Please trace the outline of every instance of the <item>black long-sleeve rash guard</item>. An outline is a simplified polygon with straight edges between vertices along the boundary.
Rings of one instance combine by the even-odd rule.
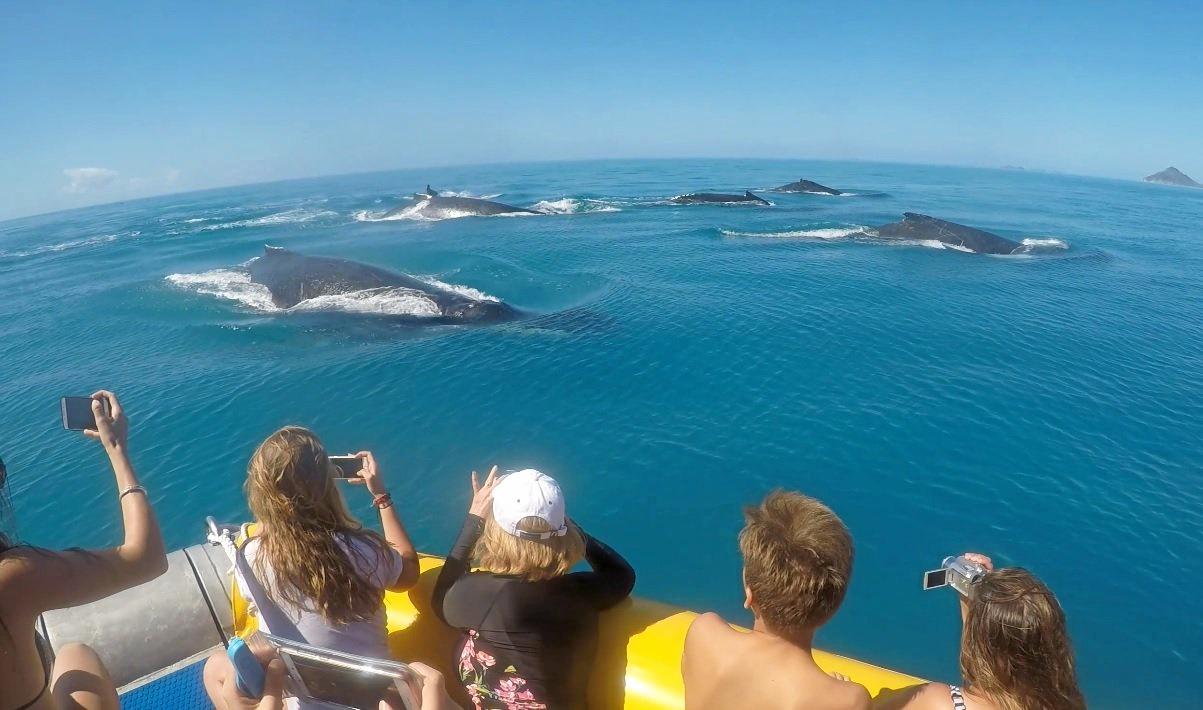
[[[593,571],[569,573],[549,580],[527,581],[517,576],[468,571],[474,546],[485,528],[483,519],[470,514],[440,573],[433,592],[433,610],[446,623],[465,632],[457,646],[455,659],[460,679],[472,697],[481,701],[480,707],[546,707],[550,710],[586,708],[586,685],[596,651],[599,613],[628,597],[635,583],[635,571],[622,557],[606,545],[584,533],[587,560]]]

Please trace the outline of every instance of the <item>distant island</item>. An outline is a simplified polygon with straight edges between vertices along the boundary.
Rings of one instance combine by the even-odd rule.
[[[1156,183],[1199,188],[1203,188],[1203,184],[1197,182],[1174,167],[1169,167],[1164,170],[1144,178],[1145,181]]]

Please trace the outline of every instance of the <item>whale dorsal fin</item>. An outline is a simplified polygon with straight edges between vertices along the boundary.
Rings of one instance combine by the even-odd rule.
[[[749,190],[746,190],[748,191],[745,191],[745,196],[751,198],[760,199],[755,195]]]

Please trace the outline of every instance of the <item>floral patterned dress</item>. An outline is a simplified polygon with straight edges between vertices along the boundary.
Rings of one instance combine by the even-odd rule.
[[[461,651],[458,667],[460,678],[472,701],[475,708],[482,710],[546,710],[547,705],[537,700],[524,679],[517,672],[513,664],[500,669],[494,655],[477,648],[479,637],[477,630],[469,630]]]

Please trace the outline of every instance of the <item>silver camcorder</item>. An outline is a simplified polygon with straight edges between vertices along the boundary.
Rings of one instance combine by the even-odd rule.
[[[945,558],[940,569],[925,572],[923,579],[923,589],[927,590],[947,586],[951,586],[962,595],[970,598],[976,585],[984,577],[987,571],[985,567],[962,556]]]

